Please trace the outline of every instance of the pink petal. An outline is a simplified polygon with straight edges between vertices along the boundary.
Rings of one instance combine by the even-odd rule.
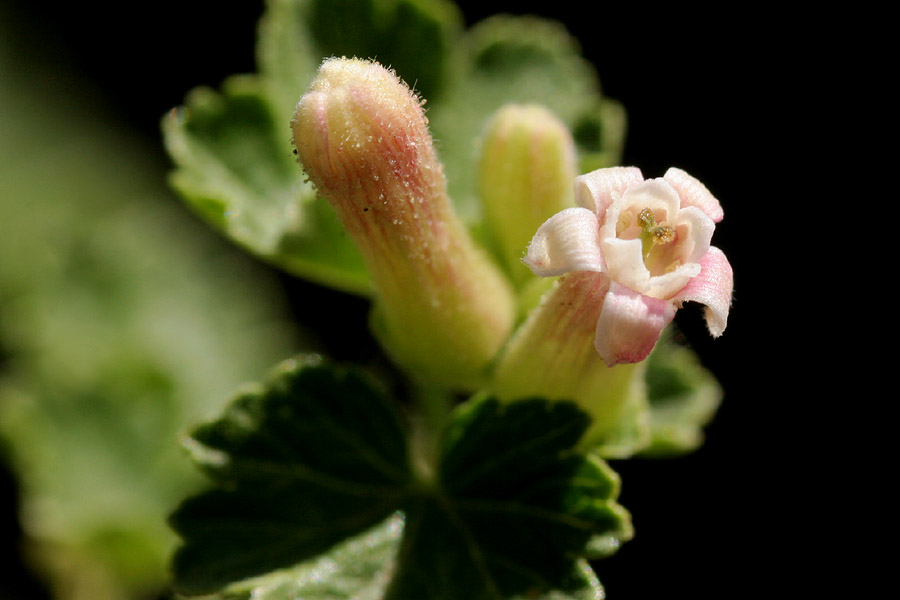
[[[608,207],[612,201],[612,193],[616,192],[620,197],[628,187],[641,183],[644,179],[640,169],[633,167],[612,167],[599,169],[575,178],[575,198],[578,205],[594,212],[602,220]]]
[[[531,241],[523,261],[536,275],[544,277],[555,276],[574,271],[587,271],[604,272],[605,266],[599,247],[599,229],[596,214],[584,208],[574,207],[557,213],[541,225]]]
[[[710,247],[707,253],[700,262],[701,268],[700,274],[691,279],[685,287],[671,299],[676,302],[692,301],[701,303],[706,305],[705,317],[709,332],[714,337],[720,336],[726,328],[733,290],[733,272],[730,264],[722,251],[715,247]]]
[[[605,364],[609,366],[625,363],[636,363],[647,357],[657,342],[662,330],[674,317],[676,310],[672,302],[649,297],[612,281],[604,302],[597,324],[595,339],[595,347]]]
[[[675,188],[681,198],[681,207],[695,206],[701,209],[716,223],[722,220],[724,215],[723,210],[719,202],[700,181],[682,170],[674,167],[668,169],[663,178]]]

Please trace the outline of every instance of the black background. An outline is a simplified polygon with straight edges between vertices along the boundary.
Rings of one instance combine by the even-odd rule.
[[[605,94],[622,102],[629,114],[629,127],[623,163],[641,167],[646,176],[660,176],[668,166],[678,166],[701,179],[721,201],[726,213],[713,242],[727,253],[735,272],[735,298],[727,332],[718,341],[707,338],[699,309],[685,308],[677,321],[726,390],[725,402],[707,433],[707,443],[693,455],[673,460],[614,462],[623,479],[622,503],[632,512],[637,534],[617,555],[595,566],[611,600],[674,598],[790,597],[814,584],[811,574],[799,569],[794,557],[808,554],[807,522],[815,509],[806,492],[812,481],[810,458],[795,440],[816,427],[812,397],[794,385],[806,322],[792,307],[803,300],[803,281],[796,276],[795,252],[807,246],[796,237],[796,194],[789,188],[790,173],[802,172],[809,151],[804,141],[812,96],[816,96],[820,52],[797,40],[797,30],[817,26],[813,19],[754,4],[730,4],[728,11],[628,3],[611,6],[560,1],[533,5],[509,0],[462,4],[469,24],[496,12],[531,13],[563,21],[582,44],[584,55],[596,65]],[[216,85],[229,74],[254,71],[253,44],[262,2],[159,1],[148,3],[29,3],[19,0],[11,4],[36,56],[67,62],[73,76],[90,81],[100,92],[98,99],[159,149],[150,160],[167,161],[159,143],[158,119],[196,85]],[[342,310],[353,327],[363,327],[366,305],[284,277],[285,287],[296,301]],[[7,474],[3,486],[3,547],[14,550],[16,534],[14,481]],[[41,598],[41,592],[16,563],[6,563],[24,598]],[[337,341],[333,353],[350,360],[363,349]]]

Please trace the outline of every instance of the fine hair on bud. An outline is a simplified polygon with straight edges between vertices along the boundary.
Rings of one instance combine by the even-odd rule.
[[[321,196],[333,206],[341,222],[363,254],[373,282],[375,306],[373,325],[380,340],[397,363],[424,379],[446,385],[470,387],[478,384],[512,327],[513,301],[508,282],[474,241],[456,213],[447,193],[443,167],[436,155],[423,110],[423,101],[392,71],[375,62],[356,59],[336,58],[325,60],[310,87],[297,104],[292,126],[298,158]]]

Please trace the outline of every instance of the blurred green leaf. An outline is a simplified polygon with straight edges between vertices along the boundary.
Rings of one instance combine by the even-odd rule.
[[[247,77],[233,77],[226,82],[221,94],[207,88],[194,89],[187,100],[187,108],[174,109],[162,122],[167,150],[180,166],[171,176],[173,186],[199,215],[247,249],[285,269],[337,287],[362,293],[367,290],[368,278],[361,256],[341,228],[330,206],[316,198],[311,185],[303,180],[302,171],[291,156],[288,133],[278,135],[269,105],[262,97],[257,80]]]
[[[476,25],[459,41],[463,53],[461,74],[444,97],[429,103],[430,124],[447,172],[450,193],[464,219],[475,226],[481,221],[477,189],[478,141],[491,115],[506,103],[534,103],[546,106],[574,130],[581,129],[582,152],[612,151],[612,146],[621,142],[617,134],[608,140],[601,133],[600,123],[612,132],[625,115],[603,110],[604,102],[594,68],[580,56],[577,43],[560,24],[533,17],[494,16]]]
[[[161,153],[101,109],[103,102],[70,70],[35,62],[27,27],[2,21],[0,35],[0,267],[0,348],[4,356],[0,376],[0,430],[4,459],[15,472],[21,488],[21,517],[29,556],[47,576],[56,597],[64,599],[117,600],[155,593],[167,582],[166,563],[177,539],[164,523],[171,505],[202,482],[178,448],[180,428],[220,409],[230,390],[296,350],[296,332],[276,281],[196,222],[165,188]],[[253,339],[253,352],[247,352],[247,339]]]
[[[395,70],[416,90],[428,98],[438,98],[446,81],[452,47],[461,31],[461,18],[454,3],[442,0],[313,0],[309,26],[322,55],[357,57],[374,59]]]
[[[289,272],[332,287],[359,294],[369,294],[368,275],[356,247],[340,227],[330,205],[318,198],[291,154],[289,122],[295,105],[311,80],[322,58],[334,55],[375,57],[400,70],[421,89],[438,90],[458,17],[454,5],[440,0],[271,0],[262,21],[258,52],[260,75],[233,77],[225,81],[221,94],[205,87],[191,91],[183,108],[176,109],[163,120],[163,131],[168,150],[178,166],[172,176],[173,185],[201,217],[245,248]]]
[[[261,22],[257,53],[259,74],[278,120],[286,128],[292,116],[295,105],[310,83],[323,59],[334,56],[342,56],[374,59],[396,70],[403,79],[428,98],[439,96],[449,73],[453,70],[454,48],[461,31],[461,17],[455,4],[447,0],[269,0]]]
[[[717,381],[701,364],[695,353],[689,348],[664,338],[657,346],[648,359],[647,380],[650,414],[650,445],[640,453],[649,456],[668,456],[691,452],[703,443],[703,428],[713,417],[720,404],[723,392]]]

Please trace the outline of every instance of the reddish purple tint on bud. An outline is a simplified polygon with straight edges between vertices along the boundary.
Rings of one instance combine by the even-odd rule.
[[[477,385],[511,329],[515,305],[508,283],[471,238],[447,196],[443,167],[436,157],[421,102],[395,74],[374,62],[351,59],[329,59],[321,66],[318,75],[297,105],[292,125],[298,157],[318,191],[334,207],[346,231],[352,236],[364,255],[375,288],[376,332],[396,361],[418,377],[452,387]]]

